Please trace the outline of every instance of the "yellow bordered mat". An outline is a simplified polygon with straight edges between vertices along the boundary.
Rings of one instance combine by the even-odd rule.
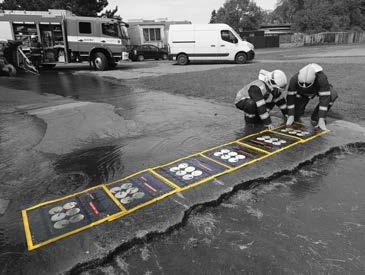
[[[102,184],[80,192],[60,198],[38,204],[22,211],[22,215],[28,250],[35,249],[72,235],[107,221],[112,221],[165,198],[178,192],[190,189],[225,174],[232,172],[295,146],[313,139],[330,131],[316,132],[305,138],[300,137],[280,131],[286,126],[281,126],[273,130],[266,130],[246,136],[237,140],[196,153],[169,163],[144,170],[108,184]],[[262,145],[262,140],[257,144],[251,141],[264,136],[269,136],[274,139],[279,138],[286,141],[284,145],[273,149]],[[94,209],[89,206],[85,208],[84,204],[88,205],[90,194],[97,191],[98,199],[107,205],[101,215],[98,206],[94,205],[99,215],[90,215]],[[45,229],[40,229],[36,222],[42,222],[54,227],[45,239]],[[70,208],[70,204],[64,208],[67,203],[75,203],[75,197],[80,205],[80,211],[68,211],[78,207],[78,203]],[[135,196],[135,203],[130,203],[122,198]],[[245,160],[231,161],[238,155],[245,155]],[[295,124],[292,128],[305,130],[302,125]],[[121,186],[126,183],[133,184],[126,189]],[[218,152],[231,157],[222,159]],[[57,212],[57,207],[63,207],[62,211]],[[78,227],[73,225],[79,223],[81,218],[81,222]],[[41,217],[46,216],[46,223]],[[61,230],[55,235],[54,230]],[[121,192],[129,191],[127,195]],[[82,220],[80,215],[85,216]],[[146,195],[138,194],[142,192]],[[177,174],[178,171],[184,171]]]

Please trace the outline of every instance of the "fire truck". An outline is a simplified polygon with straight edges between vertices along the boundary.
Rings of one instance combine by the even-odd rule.
[[[87,61],[95,70],[106,70],[115,67],[118,61],[128,59],[128,48],[129,41],[127,29],[129,25],[118,19],[99,17],[87,17],[77,16],[66,10],[50,10],[46,11],[18,11],[0,10],[0,40],[21,42],[19,47],[21,54],[28,58],[39,67],[54,68],[57,64],[76,63]]]

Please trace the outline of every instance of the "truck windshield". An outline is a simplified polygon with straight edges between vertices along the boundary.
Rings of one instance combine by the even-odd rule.
[[[124,25],[119,25],[120,27],[121,38],[124,39],[129,39],[127,27]]]
[[[113,37],[120,37],[119,31],[118,24],[114,23],[102,23],[102,33],[105,35]]]

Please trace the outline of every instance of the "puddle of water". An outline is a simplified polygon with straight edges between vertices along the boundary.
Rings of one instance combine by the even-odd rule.
[[[365,261],[362,256],[365,248],[365,211],[364,204],[365,188],[363,184],[365,160],[365,151],[360,149],[355,151],[337,153],[303,167],[294,174],[280,177],[266,184],[260,185],[251,190],[243,190],[238,192],[220,206],[199,211],[192,214],[184,227],[163,238],[136,247],[116,257],[115,261],[124,261],[124,272],[135,274],[155,274],[179,272],[188,273],[224,274],[229,273],[341,273],[359,273],[365,269]],[[106,266],[86,272],[90,274],[96,274],[106,267],[116,273],[122,270],[113,262]]]

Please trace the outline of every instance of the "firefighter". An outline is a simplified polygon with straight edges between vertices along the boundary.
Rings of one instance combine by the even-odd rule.
[[[42,46],[38,39],[38,36],[36,35],[31,35],[30,48],[31,52],[30,55],[30,59],[33,65],[37,68],[39,68],[40,65],[42,60]]]
[[[333,90],[332,85],[329,84],[326,74],[323,72],[323,68],[317,64],[313,63],[307,65],[291,78],[288,89],[287,99],[288,109],[288,115],[287,124],[288,126],[292,125],[294,121],[300,122],[300,118],[304,113],[307,103],[308,105],[309,100],[317,96],[319,97],[319,103],[314,110],[311,116],[311,121],[312,125],[321,129],[322,130],[327,130],[326,125],[325,118],[329,109],[331,108],[334,102],[338,98],[337,92]]]
[[[280,109],[285,119],[287,110],[287,106],[285,98],[283,94],[287,84],[287,79],[285,73],[280,70],[274,70],[272,73],[264,70],[260,70],[258,79],[243,87],[237,94],[235,101],[236,107],[245,112],[245,119],[247,123],[263,123],[267,128],[271,129],[273,128],[271,118],[269,112],[276,104]]]

